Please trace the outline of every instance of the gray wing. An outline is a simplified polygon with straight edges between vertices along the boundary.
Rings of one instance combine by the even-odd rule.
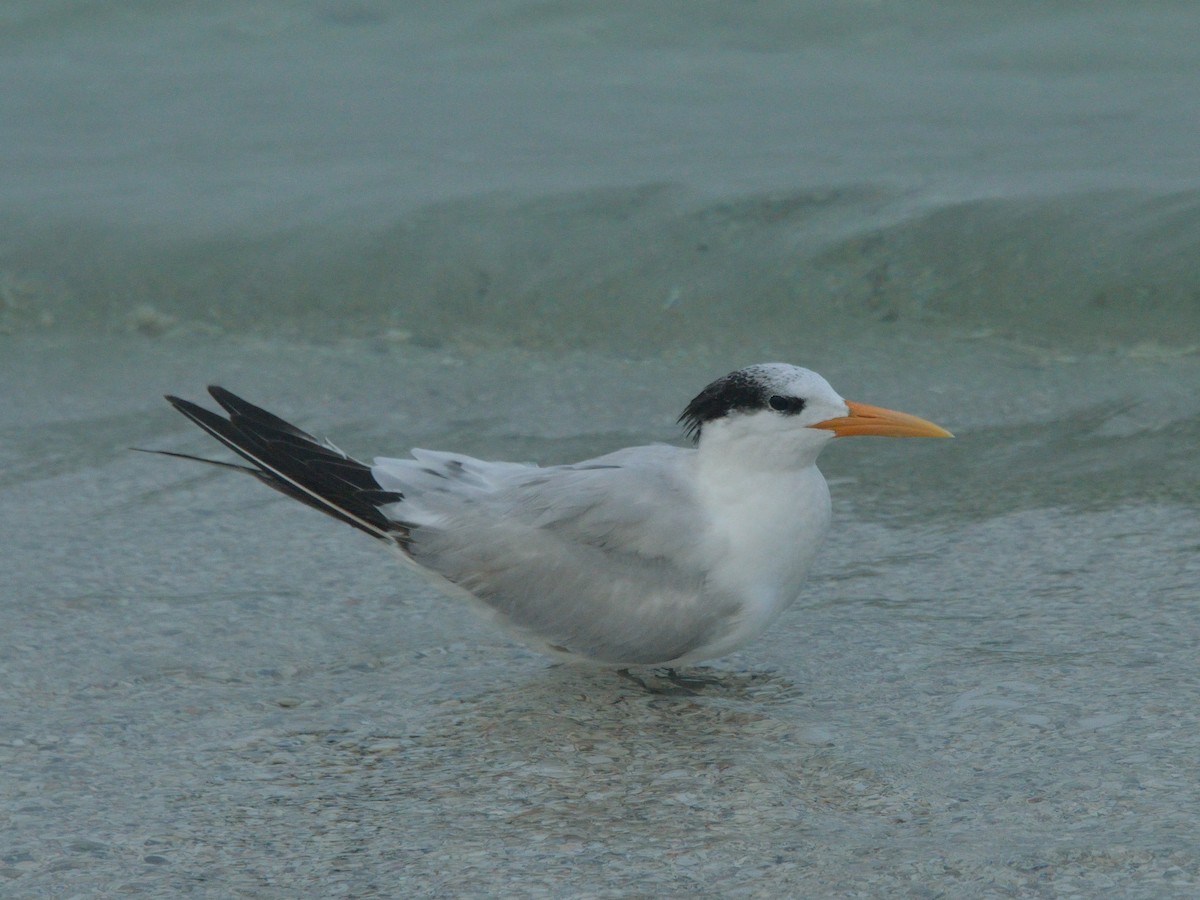
[[[734,600],[706,595],[704,550],[693,539],[701,511],[684,478],[695,451],[663,446],[632,448],[575,465],[543,468],[507,463],[488,463],[453,454],[413,451],[413,460],[377,460],[373,473],[383,488],[405,493],[394,514],[412,530],[407,550],[413,560],[470,593],[522,633],[558,650],[616,664],[657,663],[675,659],[708,642],[739,609]]]

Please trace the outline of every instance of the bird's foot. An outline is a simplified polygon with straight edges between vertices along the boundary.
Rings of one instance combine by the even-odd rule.
[[[617,670],[617,674],[649,693],[661,695],[678,696],[682,695],[691,696],[698,694],[704,688],[720,684],[721,680],[718,676],[691,672],[684,674],[673,668],[664,668],[654,669],[642,674],[636,674],[627,668]]]
[[[722,685],[723,679],[711,669],[704,668],[681,671],[674,668],[667,668],[664,675],[668,681],[679,686],[694,689],[700,689]]]

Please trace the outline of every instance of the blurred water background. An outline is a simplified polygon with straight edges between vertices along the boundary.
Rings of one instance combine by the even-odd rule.
[[[0,11],[0,499],[6,574],[0,609],[0,892],[8,896],[785,896],[1194,896],[1197,890],[1200,559],[1200,10],[1193,2],[624,2],[8,0]],[[834,486],[835,528],[806,598],[762,642],[712,666],[721,684],[695,696],[651,696],[606,676],[552,668],[410,578],[366,540],[238,479],[128,452],[129,445],[212,452],[159,398],[219,382],[364,456],[420,445],[553,463],[677,434],[673,417],[704,383],[736,366],[777,358],[813,367],[849,397],[921,413],[957,431],[956,442],[839,442],[822,463]]]

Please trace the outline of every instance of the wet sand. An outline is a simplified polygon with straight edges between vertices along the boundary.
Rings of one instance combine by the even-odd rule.
[[[724,359],[700,351],[638,361],[585,353],[556,357],[506,350],[414,347],[396,339],[316,344],[196,335],[90,340],[60,336],[4,338],[7,401],[0,409],[0,521],[9,560],[0,605],[0,805],[5,815],[0,871],[5,896],[681,896],[1194,896],[1200,872],[1194,837],[1200,696],[1194,649],[1200,636],[1200,495],[1194,460],[1200,424],[1200,357],[1151,345],[1114,353],[1054,352],[979,334],[880,325]],[[835,526],[805,596],[763,640],[702,670],[716,682],[691,693],[652,694],[610,674],[555,667],[435,593],[364,537],[234,475],[127,451],[130,445],[220,454],[158,398],[165,391],[199,398],[206,381],[221,382],[363,457],[423,445],[552,463],[644,440],[675,440],[674,416],[700,385],[737,364],[777,357],[819,368],[846,396],[919,412],[956,430],[955,442],[840,441],[821,459],[834,493]]]

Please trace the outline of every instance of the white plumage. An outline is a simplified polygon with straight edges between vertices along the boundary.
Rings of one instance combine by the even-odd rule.
[[[759,635],[795,600],[829,522],[831,499],[815,461],[826,444],[837,435],[949,436],[946,431],[915,417],[844,401],[819,374],[783,363],[743,368],[712,383],[692,401],[679,419],[698,443],[695,448],[655,445],[630,448],[572,465],[546,467],[475,459],[459,454],[416,449],[405,459],[377,458],[370,467],[220,388],[209,388],[230,418],[171,396],[171,404],[254,465],[246,469],[268,485],[396,546],[407,560],[452,594],[463,595],[538,648],[566,659],[618,666],[689,663],[726,654]]]

